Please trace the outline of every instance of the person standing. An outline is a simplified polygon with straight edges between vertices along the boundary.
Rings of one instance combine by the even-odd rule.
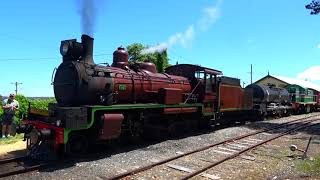
[[[15,111],[19,110],[19,104],[17,100],[15,100],[15,96],[14,94],[10,94],[8,99],[4,100],[3,103],[2,108],[4,112],[3,111],[2,126],[2,138],[8,137],[12,136],[10,135],[11,131],[11,127],[14,119]]]

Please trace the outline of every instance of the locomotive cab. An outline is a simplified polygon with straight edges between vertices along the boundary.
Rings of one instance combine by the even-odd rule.
[[[183,76],[189,79],[192,89],[191,93],[189,93],[185,101],[186,102],[200,102],[204,104],[204,113],[210,115],[214,116],[218,110],[218,101],[217,97],[219,84],[218,75],[222,75],[222,72],[217,70],[203,67],[196,65],[184,64],[180,64],[174,66],[168,67],[165,72],[170,75]]]

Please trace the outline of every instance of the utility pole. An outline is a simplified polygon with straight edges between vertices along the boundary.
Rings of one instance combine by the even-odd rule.
[[[23,84],[19,82],[15,82],[10,84],[14,84],[15,86],[15,93],[17,96],[18,92],[18,85],[19,85]]]
[[[251,69],[250,73],[251,79],[251,85],[252,83],[252,75],[253,73],[252,68],[252,63],[251,65]]]

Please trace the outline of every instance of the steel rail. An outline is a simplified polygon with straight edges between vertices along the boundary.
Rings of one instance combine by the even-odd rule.
[[[257,144],[242,150],[239,152],[225,158],[209,165],[199,170],[193,172],[187,175],[180,180],[184,180],[189,179],[207,170],[224,162],[230,159],[232,159],[254,148],[262,145],[276,139],[286,135],[294,131],[295,131],[316,125],[320,124],[319,123],[311,124],[311,125],[309,124],[315,121],[319,121],[320,119],[319,119],[312,121],[291,129],[284,132],[269,139],[261,142]]]
[[[17,157],[2,159],[0,161],[0,165],[3,164],[4,164],[17,161],[24,160],[28,158],[28,156],[19,156],[21,157]]]
[[[304,122],[313,121],[315,120],[302,121],[304,120],[312,118],[317,116],[319,115],[315,115],[313,116],[302,118],[284,123],[283,123],[272,128],[259,130],[254,132],[242,135],[237,137],[229,138],[226,140],[216,143],[200,148],[190,151],[186,153],[182,154],[157,162],[155,162],[145,166],[125,172],[109,178],[105,178],[105,179],[110,180],[114,180],[122,178],[139,173],[147,170],[152,168],[156,166],[158,166],[182,157],[192,154],[209,149],[209,148],[213,147],[230,142],[241,139],[258,134],[265,132],[266,132],[281,128],[281,127],[285,127],[288,125],[295,124],[293,123],[301,121]]]
[[[44,167],[48,166],[48,164],[38,164],[36,165],[35,165],[27,167],[23,167],[23,169],[17,170],[12,171],[3,173],[0,174],[0,178],[6,177],[19,174],[33,171],[37,170]]]

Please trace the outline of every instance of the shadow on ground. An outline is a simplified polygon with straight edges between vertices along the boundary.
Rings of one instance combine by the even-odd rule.
[[[122,139],[119,139],[109,143],[110,144],[105,144],[95,145],[87,155],[75,158],[63,158],[68,162],[58,163],[51,167],[40,170],[40,172],[51,172],[57,170],[63,169],[76,166],[77,163],[94,161],[107,158],[117,154],[133,151],[138,149],[142,149],[146,148],[151,145],[157,144],[164,141],[169,140],[173,140],[182,139],[187,137],[201,135],[205,134],[209,134],[215,131],[226,128],[226,125],[217,126],[205,129],[186,132],[181,133],[177,134],[173,137],[162,138],[157,140],[130,139],[126,138]],[[241,126],[238,122],[233,124],[229,124],[228,127],[232,127]]]
[[[118,139],[114,141],[107,144],[93,146],[88,154],[84,156],[74,158],[66,157],[61,158],[62,162],[61,164],[59,160],[58,163],[54,161],[52,166],[46,167],[38,171],[42,172],[51,172],[57,170],[73,167],[77,166],[77,163],[82,162],[87,162],[94,161],[107,158],[113,155],[145,148],[152,145],[162,142],[166,140],[173,140],[180,139],[188,137],[211,133],[218,130],[230,127],[234,127],[241,126],[246,127],[250,129],[256,130],[267,129],[277,126],[279,124],[272,123],[269,121],[259,121],[261,122],[248,123],[244,125],[240,123],[226,124],[212,127],[207,129],[188,132],[184,132],[176,135],[173,137],[161,138],[158,140],[152,140],[132,139],[128,138]],[[319,141],[315,141],[314,143],[319,143],[320,141],[320,124],[304,129],[299,130],[297,133],[299,132],[314,136],[314,139],[318,139]],[[24,152],[22,151],[15,151],[9,153],[13,155],[19,156]],[[267,132],[276,134],[280,132],[277,130],[272,130]],[[296,125],[301,125],[303,124],[297,121]],[[287,127],[288,130],[291,127]]]

